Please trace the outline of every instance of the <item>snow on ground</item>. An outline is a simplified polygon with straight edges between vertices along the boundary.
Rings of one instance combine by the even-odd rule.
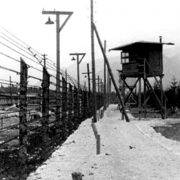
[[[83,180],[139,180],[180,180],[180,143],[175,141],[169,140],[163,137],[158,133],[155,132],[151,126],[163,121],[164,120],[140,121],[133,119],[133,117],[128,114],[131,120],[130,123],[121,120],[121,116],[116,105],[112,105],[106,110],[104,118],[97,122],[96,125],[101,138],[101,153],[96,156],[96,143],[91,124],[91,119],[88,119],[81,124],[77,131],[72,134],[61,147],[58,147],[57,149],[48,160],[27,178],[27,180],[34,180],[38,179],[47,180],[72,180],[71,173],[76,172],[80,172],[84,175]]]

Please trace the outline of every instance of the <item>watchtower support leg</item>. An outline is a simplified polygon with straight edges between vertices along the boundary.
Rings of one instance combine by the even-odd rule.
[[[122,80],[123,80],[122,94],[122,99],[124,106],[125,104],[124,105],[125,99],[125,79],[124,76]],[[124,120],[124,114],[122,112],[122,120]]]
[[[138,103],[139,113],[141,108],[141,102],[142,104],[141,99],[141,77],[139,77],[139,99]]]
[[[143,78],[144,82],[144,118],[146,118],[146,110],[147,112],[146,107],[146,102],[145,104],[146,98],[146,82],[147,78],[146,71],[146,59],[144,59],[144,80]]]
[[[126,98],[125,97],[124,103],[125,105],[132,93],[136,98],[136,94],[132,91],[137,88],[136,87],[136,86],[138,82],[138,79],[137,79],[134,85],[132,86],[134,87],[130,87],[126,82],[125,80],[124,82],[126,86],[130,91],[130,92]]]

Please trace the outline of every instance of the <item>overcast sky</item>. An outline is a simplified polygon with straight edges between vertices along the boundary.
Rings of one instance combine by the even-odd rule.
[[[60,46],[61,58],[61,67],[65,67],[72,63],[69,53],[73,53],[75,52],[87,54],[83,60],[85,64],[91,58],[90,23],[90,0],[0,0],[0,26],[6,29],[26,43],[43,54],[48,54],[55,63],[56,61],[56,38],[55,25],[50,26],[44,25],[48,18],[48,15],[43,15],[42,10],[70,11],[74,12],[60,34],[60,39],[61,48]],[[180,0],[96,0],[94,3],[94,19],[102,41],[107,40],[107,49],[128,43],[141,40],[152,41],[159,41],[159,36],[163,36],[163,41],[168,42],[174,42],[177,47],[180,43]],[[96,40],[95,46],[96,58],[101,58],[102,55]],[[108,56],[118,56],[118,52],[107,52]],[[51,20],[55,21],[55,16],[51,14]],[[60,21],[63,22],[65,16],[61,16]]]

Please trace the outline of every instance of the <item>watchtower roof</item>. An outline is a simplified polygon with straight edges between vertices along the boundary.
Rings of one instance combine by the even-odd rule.
[[[155,46],[160,45],[158,46],[167,45],[174,45],[173,43],[169,43],[155,42],[141,41],[137,41],[139,42],[135,42],[133,43],[127,44],[120,46],[110,49],[109,50],[109,51],[114,50],[114,51],[127,50],[139,47],[140,46],[144,48],[147,48],[145,47],[149,48],[149,46]]]

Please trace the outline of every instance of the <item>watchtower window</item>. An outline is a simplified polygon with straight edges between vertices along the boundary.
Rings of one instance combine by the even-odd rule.
[[[121,62],[122,64],[129,63],[129,53],[127,52],[122,52],[121,55]]]

